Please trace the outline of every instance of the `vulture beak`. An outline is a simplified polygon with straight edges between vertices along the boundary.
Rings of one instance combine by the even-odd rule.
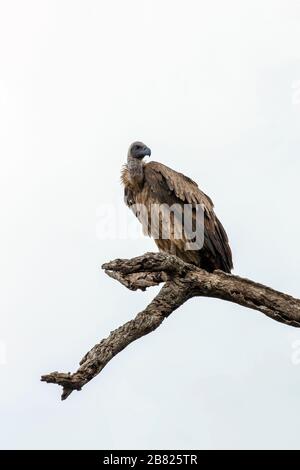
[[[141,155],[143,159],[145,156],[149,156],[150,158],[151,154],[151,149],[146,146],[145,146],[141,152]]]

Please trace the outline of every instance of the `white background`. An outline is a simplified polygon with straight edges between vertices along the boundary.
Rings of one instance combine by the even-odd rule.
[[[97,237],[98,211],[104,203],[123,204],[119,176],[130,142],[139,138],[152,148],[152,158],[191,176],[214,200],[217,213],[229,234],[234,256],[235,272],[300,297],[299,149],[300,89],[300,1],[267,0],[184,0],[0,0],[0,197],[1,216],[0,273],[1,349],[0,372],[0,447],[5,448],[299,448],[300,365],[291,359],[300,331],[275,322],[254,311],[212,299],[193,299],[170,317],[157,331],[133,344],[112,361],[94,381],[64,402],[59,401],[60,388],[39,382],[40,375],[53,371],[74,371],[84,353],[110,331],[131,318],[151,300],[158,289],[133,294],[100,271],[101,263],[117,257],[131,257],[156,248],[152,240],[101,240]]]

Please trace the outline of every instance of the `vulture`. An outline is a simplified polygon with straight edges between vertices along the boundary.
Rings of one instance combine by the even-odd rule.
[[[143,161],[146,156],[151,156],[151,149],[141,142],[134,142],[128,149],[127,162],[122,169],[121,180],[124,186],[124,197],[126,205],[130,208],[141,223],[145,234],[153,237],[160,251],[175,255],[186,262],[197,266],[209,272],[220,270],[230,273],[233,268],[232,255],[227,235],[221,223],[215,214],[212,199],[199,189],[196,182],[183,174],[173,170],[161,163],[151,161],[147,163]],[[186,214],[190,214],[191,223],[185,223],[187,219]],[[189,207],[189,211],[185,212],[185,207]],[[195,243],[198,238],[201,242]]]

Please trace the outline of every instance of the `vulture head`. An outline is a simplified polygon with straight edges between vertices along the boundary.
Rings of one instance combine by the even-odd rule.
[[[141,160],[146,156],[151,156],[151,151],[144,143],[137,141],[130,145],[128,152],[128,158],[132,158],[136,159]]]

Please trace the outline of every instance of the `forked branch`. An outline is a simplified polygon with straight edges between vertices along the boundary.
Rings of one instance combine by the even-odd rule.
[[[148,253],[132,259],[117,259],[102,266],[107,275],[117,280],[127,288],[133,290],[144,290],[148,287],[165,283],[159,293],[148,306],[133,319],[111,332],[109,336],[98,343],[84,356],[77,371],[73,374],[55,372],[42,376],[41,380],[50,383],[54,383],[63,386],[62,400],[66,399],[74,390],[80,390],[87,383],[100,373],[110,360],[131,343],[154,330],[173,312],[190,298],[198,296],[212,297],[236,303],[245,307],[260,311],[274,320],[296,327],[300,327],[300,300],[294,298],[253,281],[219,271],[209,273],[192,265],[187,264],[175,256],[159,253]]]

